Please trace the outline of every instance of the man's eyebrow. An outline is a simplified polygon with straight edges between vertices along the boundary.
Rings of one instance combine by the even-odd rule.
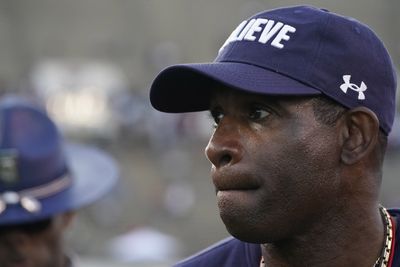
[[[253,93],[248,92],[234,91],[223,88],[214,90],[210,97],[210,108],[220,105],[223,100],[233,95],[247,97],[249,98],[245,101],[269,105],[273,107],[284,109],[289,105],[296,105],[303,104],[313,99],[313,96],[304,96],[282,95],[269,95]]]

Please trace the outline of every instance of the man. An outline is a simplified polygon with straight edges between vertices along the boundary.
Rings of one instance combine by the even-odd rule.
[[[74,266],[63,244],[63,234],[71,222],[77,209],[93,202],[106,193],[114,184],[118,176],[118,172],[114,161],[106,154],[96,149],[75,144],[68,144],[64,142],[57,128],[44,111],[31,103],[16,97],[7,97],[0,100],[0,241],[0,267],[70,267]]]
[[[221,217],[232,237],[176,265],[217,267],[232,266],[320,266],[327,267],[400,266],[399,224],[400,210],[387,210],[379,204],[378,198],[382,175],[382,166],[388,134],[390,133],[395,113],[396,75],[390,58],[380,39],[365,25],[353,19],[310,6],[297,6],[264,11],[240,23],[220,49],[214,63],[176,65],[165,69],[154,80],[150,94],[152,105],[160,111],[176,113],[209,110],[215,122],[215,129],[206,148],[206,154],[212,165],[211,173]]]

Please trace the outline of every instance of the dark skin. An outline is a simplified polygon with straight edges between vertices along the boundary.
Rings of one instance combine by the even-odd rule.
[[[66,229],[70,224],[75,214],[73,211],[54,216],[51,220],[43,221],[10,226],[0,226],[0,266],[5,267],[67,267],[67,260],[64,249],[63,242],[63,236]]]
[[[349,110],[339,118],[335,125],[326,125],[316,120],[309,97],[279,97],[263,96],[230,90],[218,90],[212,99],[210,110],[216,124],[214,132],[206,149],[206,154],[212,165],[211,174],[217,193],[217,199],[220,215],[229,232],[237,238],[243,241],[263,244],[262,251],[267,266],[313,266],[336,267],[373,266],[380,253],[384,241],[383,236],[384,227],[378,207],[378,192],[381,177],[378,140],[379,124],[375,114],[368,109],[362,107]]]

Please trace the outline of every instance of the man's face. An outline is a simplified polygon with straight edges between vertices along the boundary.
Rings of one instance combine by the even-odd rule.
[[[71,218],[71,214],[67,213],[53,217],[54,218],[36,222],[18,225],[8,226],[0,226],[0,266],[5,267],[65,267],[65,255],[63,254],[62,237],[63,233]]]
[[[304,233],[317,220],[327,212],[337,200],[340,188],[338,165],[340,158],[340,148],[338,144],[338,126],[327,126],[316,121],[310,98],[302,97],[272,97],[221,90],[212,99],[210,110],[216,123],[215,130],[206,149],[206,154],[212,165],[211,174],[217,193],[217,200],[221,218],[232,235],[244,241],[259,243],[268,243],[286,239]]]

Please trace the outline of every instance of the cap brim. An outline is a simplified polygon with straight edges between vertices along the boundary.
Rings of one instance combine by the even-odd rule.
[[[67,189],[51,196],[39,200],[41,207],[39,211],[34,213],[28,212],[24,209],[19,204],[8,206],[0,218],[0,225],[19,224],[35,221],[53,216],[71,210],[75,210],[92,203],[100,198],[108,192],[115,184],[119,177],[119,173],[118,168],[115,162],[109,155],[102,151],[95,148],[79,144],[67,144],[65,148],[70,171],[71,172],[72,182],[71,186]]]
[[[153,107],[160,111],[175,113],[208,110],[211,94],[217,87],[226,86],[242,91],[271,95],[313,95],[322,94],[318,90],[298,81],[279,73],[256,66],[243,63],[233,62],[216,62],[212,63],[188,64],[175,65],[167,68],[160,72],[155,79],[152,84],[150,92],[150,100]]]

